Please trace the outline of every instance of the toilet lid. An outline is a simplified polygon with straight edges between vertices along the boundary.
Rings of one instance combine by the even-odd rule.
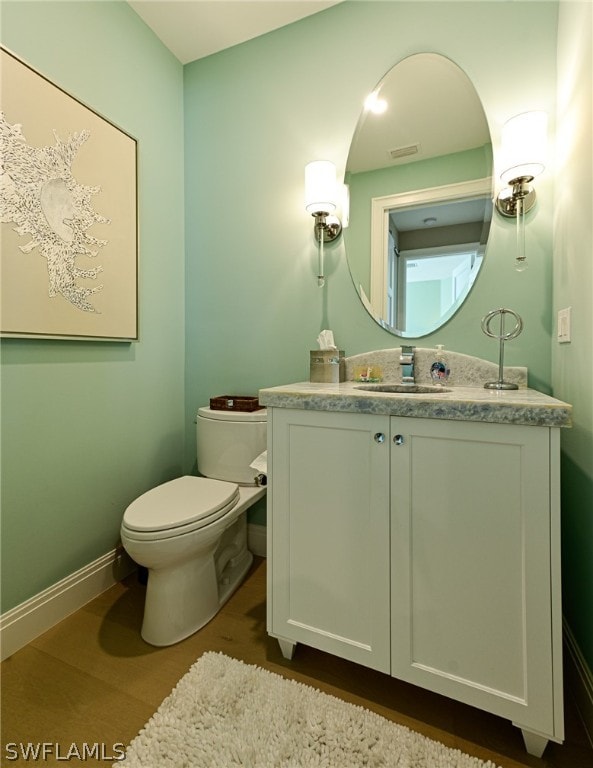
[[[123,525],[129,530],[141,532],[160,531],[186,526],[201,520],[211,522],[217,518],[217,512],[223,513],[233,506],[239,496],[238,486],[234,483],[206,478],[190,476],[184,476],[156,487],[146,492],[129,505],[124,514]]]

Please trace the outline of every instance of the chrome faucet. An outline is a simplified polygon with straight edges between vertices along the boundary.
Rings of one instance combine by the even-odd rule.
[[[414,365],[414,347],[410,346],[402,346],[401,349],[400,360],[400,364],[402,367],[402,384],[415,384]]]

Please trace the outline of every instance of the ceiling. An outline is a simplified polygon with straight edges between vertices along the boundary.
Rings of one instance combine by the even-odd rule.
[[[335,5],[342,0],[128,0],[129,4],[181,63],[185,64],[254,38]]]
[[[412,56],[399,63],[396,76],[392,74],[382,82],[381,95],[389,105],[388,114],[377,120],[366,120],[363,141],[359,131],[353,142],[348,160],[348,171],[356,172],[426,159],[485,144],[490,140],[487,124],[475,90],[463,72],[442,57],[426,55],[422,57]],[[129,4],[183,65],[262,35],[338,4],[341,0],[128,0]],[[415,144],[419,149],[415,156],[395,157],[391,153]],[[443,67],[448,73],[447,87],[443,85]]]

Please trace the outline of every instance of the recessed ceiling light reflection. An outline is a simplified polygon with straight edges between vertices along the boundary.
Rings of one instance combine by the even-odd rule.
[[[376,91],[369,94],[365,100],[365,109],[375,114],[383,114],[387,109],[387,101],[379,97],[378,93]]]

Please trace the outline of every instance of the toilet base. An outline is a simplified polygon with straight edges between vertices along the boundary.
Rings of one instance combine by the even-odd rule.
[[[175,644],[195,633],[211,620],[241,584],[253,561],[253,556],[246,546],[246,517],[243,513],[229,528],[206,544],[199,554],[172,568],[158,569],[149,569],[141,637],[149,644],[160,647]]]
[[[239,486],[239,501],[229,515],[204,529],[200,529],[198,538],[191,533],[152,542],[144,540],[138,541],[128,535],[122,526],[122,543],[131,557],[148,571],[144,612],[141,635],[146,642],[155,646],[167,646],[179,642],[196,632],[212,619],[243,581],[253,561],[253,556],[247,548],[247,529],[246,510],[265,495],[266,488],[253,486]]]

